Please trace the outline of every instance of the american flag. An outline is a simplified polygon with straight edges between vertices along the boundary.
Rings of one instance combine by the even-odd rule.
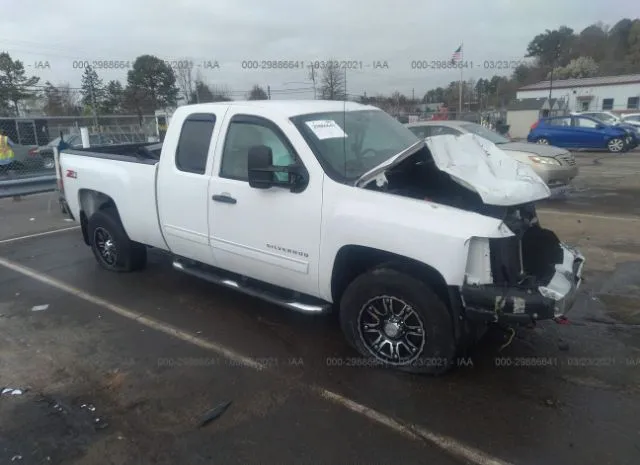
[[[452,56],[451,60],[454,62],[459,61],[462,57],[462,45],[460,45],[455,51]]]

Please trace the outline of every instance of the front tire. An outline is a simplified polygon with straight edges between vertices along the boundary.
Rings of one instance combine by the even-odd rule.
[[[611,153],[620,153],[624,151],[625,147],[625,143],[623,139],[621,138],[614,138],[608,141],[607,145],[608,151]]]
[[[389,267],[379,267],[357,277],[347,288],[342,297],[340,304],[340,316],[341,326],[347,340],[361,355],[374,364],[390,367],[407,372],[436,375],[443,373],[452,368],[456,350],[451,315],[446,306],[426,283],[409,275]]]
[[[145,246],[129,239],[119,219],[117,212],[113,207],[95,212],[88,221],[88,235],[93,253],[99,265],[110,271],[119,272],[128,272],[143,269],[146,265],[147,255]]]
[[[548,139],[546,138],[538,138],[536,141],[537,144],[546,145],[550,145],[550,143]]]

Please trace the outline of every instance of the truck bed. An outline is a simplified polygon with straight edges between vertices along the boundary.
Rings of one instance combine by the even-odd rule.
[[[116,206],[127,234],[134,241],[160,248],[165,248],[166,244],[161,234],[158,222],[156,199],[156,174],[158,166],[158,159],[138,155],[139,148],[154,144],[129,144],[125,145],[96,147],[79,150],[63,150],[60,155],[61,175],[64,181],[64,196],[74,218],[79,219],[81,209],[89,217],[99,206],[103,198],[101,192],[109,195]]]
[[[63,151],[66,153],[89,157],[115,160],[133,163],[155,164],[159,161],[160,155],[161,143],[134,143],[130,144],[122,144],[99,146],[77,149],[67,149]]]

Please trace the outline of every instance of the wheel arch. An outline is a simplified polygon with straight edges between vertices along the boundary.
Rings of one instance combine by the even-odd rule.
[[[419,277],[429,285],[450,310],[456,306],[456,302],[452,302],[451,290],[441,273],[435,268],[430,265],[402,255],[366,246],[354,245],[345,245],[340,248],[333,263],[331,279],[331,294],[333,303],[337,303],[348,286],[355,278],[363,273],[381,265],[386,265],[390,267]]]
[[[80,189],[78,193],[78,197],[80,209],[80,217],[81,229],[84,241],[87,245],[91,245],[91,241],[88,232],[88,220],[97,211],[113,208],[118,216],[119,221],[119,216],[117,206],[113,198],[108,195],[98,191],[89,189]]]

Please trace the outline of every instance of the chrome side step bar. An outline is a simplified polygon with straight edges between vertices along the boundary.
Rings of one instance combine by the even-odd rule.
[[[322,314],[329,313],[332,308],[332,304],[318,300],[313,303],[307,303],[280,296],[275,293],[260,289],[256,287],[243,284],[235,280],[220,276],[215,273],[198,266],[191,265],[179,259],[173,260],[173,268],[177,270],[205,280],[213,283],[237,290],[243,293],[295,311],[307,314]]]

